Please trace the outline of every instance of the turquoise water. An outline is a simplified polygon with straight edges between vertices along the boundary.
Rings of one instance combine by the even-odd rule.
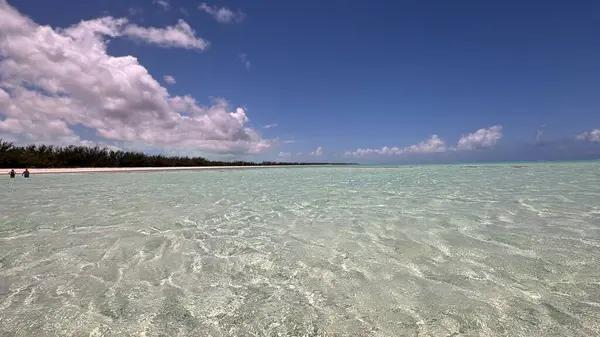
[[[539,336],[592,336],[600,334],[600,165],[592,163],[556,164],[455,165],[441,166],[283,168],[96,174],[33,175],[31,179],[3,179],[0,188],[0,336]]]

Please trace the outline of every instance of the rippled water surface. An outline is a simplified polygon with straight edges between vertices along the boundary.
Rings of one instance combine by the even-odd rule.
[[[480,336],[600,336],[600,165],[592,163],[460,166],[278,168],[176,172],[40,175],[27,179],[2,177],[0,188],[0,336]]]

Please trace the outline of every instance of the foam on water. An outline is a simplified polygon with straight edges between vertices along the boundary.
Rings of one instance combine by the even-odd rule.
[[[590,336],[600,334],[600,165],[590,163],[558,164],[462,166],[285,168],[214,171],[49,175],[3,181],[0,190],[0,336]]]

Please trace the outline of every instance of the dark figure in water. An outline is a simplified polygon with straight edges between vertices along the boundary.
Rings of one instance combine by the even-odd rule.
[[[9,171],[10,178],[15,178],[16,172],[13,170],[15,169],[11,169],[10,173]]]
[[[29,178],[30,172],[29,173],[28,169],[24,169],[26,170],[21,174],[26,178]]]

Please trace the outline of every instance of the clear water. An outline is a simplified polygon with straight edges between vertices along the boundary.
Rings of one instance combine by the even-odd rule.
[[[0,186],[0,336],[479,336],[592,336],[600,334],[600,165],[591,163],[463,166],[280,168],[182,172],[42,175],[3,181]]]

